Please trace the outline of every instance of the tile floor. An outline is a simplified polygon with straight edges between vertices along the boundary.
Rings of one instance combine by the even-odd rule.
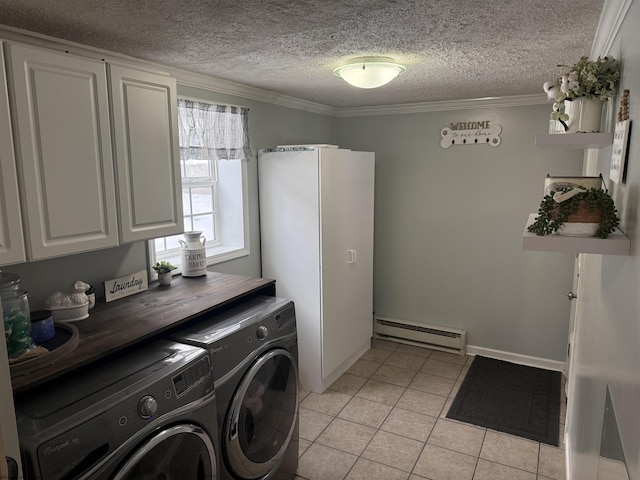
[[[374,339],[372,346],[352,367],[322,394],[300,392],[300,457],[297,480],[564,480],[564,449],[444,418],[473,358]],[[564,429],[564,406],[559,427],[561,434]]]

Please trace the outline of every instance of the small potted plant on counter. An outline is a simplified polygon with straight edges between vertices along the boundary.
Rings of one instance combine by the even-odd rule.
[[[170,285],[172,277],[171,271],[175,270],[177,267],[166,261],[159,261],[151,267],[157,272],[158,276],[158,280],[160,285]]]
[[[528,231],[540,236],[556,233],[565,235],[592,236],[597,236],[601,238],[607,238],[610,233],[614,232],[620,221],[613,200],[606,190],[595,188],[588,189],[572,187],[563,187],[544,196],[538,211],[538,215],[533,223],[528,227]]]

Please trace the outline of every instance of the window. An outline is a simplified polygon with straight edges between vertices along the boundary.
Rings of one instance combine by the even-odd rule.
[[[180,97],[178,101],[178,118],[181,173],[185,231],[201,231],[206,240],[207,264],[210,265],[249,254],[248,231],[246,161],[253,156],[248,139],[248,109],[243,107],[219,105]],[[162,260],[169,261],[180,268],[173,273],[180,273],[181,234],[154,239],[149,243],[150,263]]]

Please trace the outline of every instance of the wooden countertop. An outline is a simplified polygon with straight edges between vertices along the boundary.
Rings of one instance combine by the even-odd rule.
[[[154,336],[206,313],[257,295],[275,295],[275,281],[271,279],[257,278],[208,272],[206,276],[190,278],[175,276],[169,287],[159,286],[157,282],[152,283],[147,291],[107,303],[98,302],[87,319],[73,323],[79,330],[79,344],[75,350],[52,364],[36,369],[30,373],[12,378],[13,392],[17,393],[52,379],[117,351]]]

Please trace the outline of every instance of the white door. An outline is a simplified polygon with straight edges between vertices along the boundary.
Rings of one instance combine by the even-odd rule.
[[[14,133],[17,138],[18,163],[21,167],[21,198],[26,227],[28,257],[32,260],[42,259],[114,246],[118,243],[114,181],[105,64],[101,62],[16,44],[9,44],[8,51],[12,95],[15,99],[14,120]]]
[[[26,260],[20,206],[17,176],[12,135],[9,112],[9,105],[3,54],[2,49],[2,42],[0,42],[0,265],[22,262]]]
[[[325,379],[359,350],[372,337],[373,283],[373,264],[374,158],[372,153],[332,149],[320,149],[321,165],[321,237],[322,241],[321,256],[322,286],[322,340],[323,344],[322,375]]]
[[[178,139],[176,82],[173,78],[110,64],[110,72],[115,149],[120,215],[120,238],[123,243],[182,233],[184,229]]]

